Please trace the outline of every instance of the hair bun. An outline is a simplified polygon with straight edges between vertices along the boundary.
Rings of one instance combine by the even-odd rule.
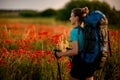
[[[83,9],[84,13],[88,14],[89,12],[89,11],[88,7],[84,7]]]
[[[82,17],[85,17],[89,12],[89,11],[88,7],[85,7],[82,9],[83,11]]]

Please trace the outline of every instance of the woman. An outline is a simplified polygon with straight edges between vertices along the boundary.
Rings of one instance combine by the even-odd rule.
[[[72,25],[75,25],[75,27],[71,30],[70,35],[70,39],[72,47],[72,50],[70,50],[66,52],[57,52],[57,56],[59,57],[64,56],[73,56],[72,61],[72,67],[70,73],[70,80],[93,80],[93,74],[95,70],[94,69],[92,65],[93,64],[89,64],[82,62],[82,60],[80,56],[81,51],[83,48],[84,41],[83,38],[83,32],[82,32],[84,24],[83,26],[84,21],[83,23],[84,16],[85,17],[88,13],[89,11],[87,7],[83,8],[76,8],[71,11],[71,13],[70,20]]]

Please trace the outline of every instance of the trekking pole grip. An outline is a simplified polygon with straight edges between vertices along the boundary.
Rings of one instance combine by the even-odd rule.
[[[61,52],[61,50],[55,49],[54,50],[54,54],[57,59],[61,57],[58,57],[56,53],[57,52]]]
[[[72,50],[72,48],[66,47],[67,52],[68,50]]]

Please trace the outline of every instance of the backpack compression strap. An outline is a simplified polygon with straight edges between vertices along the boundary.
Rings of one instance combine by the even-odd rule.
[[[108,44],[110,55],[111,58],[112,54],[110,43],[109,30],[108,32]]]

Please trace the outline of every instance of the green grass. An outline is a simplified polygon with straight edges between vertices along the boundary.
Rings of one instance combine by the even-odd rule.
[[[46,25],[65,25],[66,27],[70,27],[74,26],[70,24],[70,21],[59,21],[54,18],[55,17],[48,18],[44,18],[40,17],[36,18],[37,17],[33,18],[35,17],[31,18],[26,18],[18,17],[14,17],[12,18],[8,17],[6,18],[2,18],[0,19],[0,23],[16,23],[29,24],[38,24],[43,25],[41,24]],[[114,30],[119,29],[120,29],[120,27],[119,26],[109,25],[109,29],[116,29]]]
[[[0,23],[6,22],[15,23],[26,23],[39,24],[55,24],[55,20],[52,18],[2,18],[1,20],[0,18]]]
[[[30,24],[39,24],[52,25],[69,25],[70,27],[70,22],[65,21],[67,22],[65,22],[59,21],[54,18],[40,18],[42,17],[34,18],[19,18],[13,17],[15,18],[2,18],[0,19],[0,23],[17,23]]]
[[[117,26],[113,25],[111,25],[107,26],[111,29],[118,30],[120,30],[120,26],[118,24]]]

